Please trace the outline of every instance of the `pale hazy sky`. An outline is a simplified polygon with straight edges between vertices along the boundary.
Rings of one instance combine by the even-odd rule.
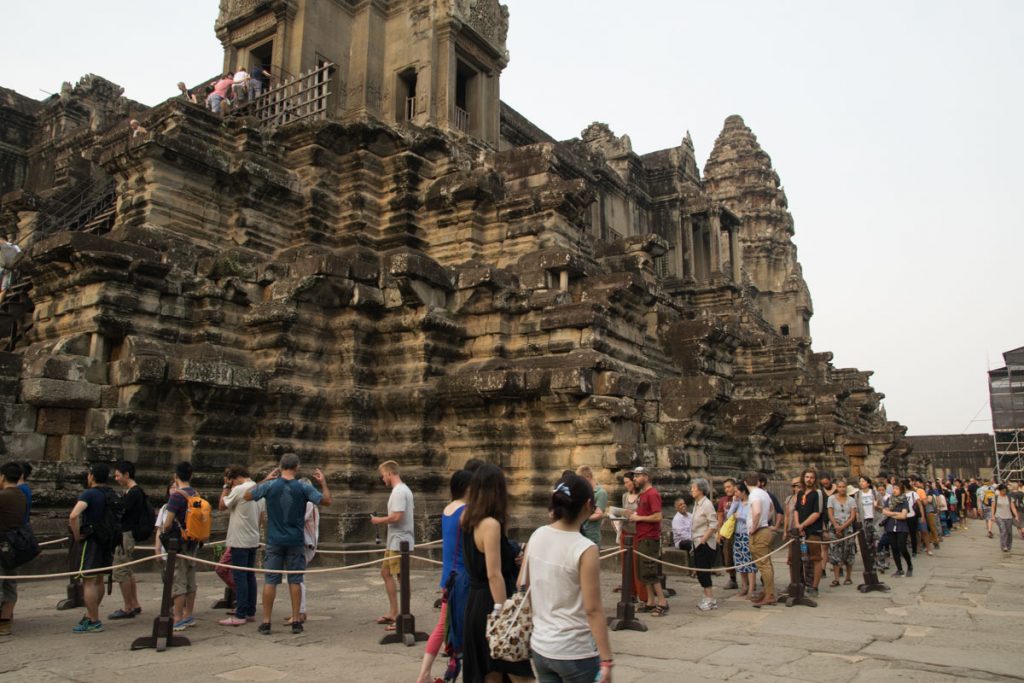
[[[796,222],[796,243],[816,309],[811,324],[815,350],[835,352],[835,365],[875,370],[874,386],[885,394],[888,414],[918,434],[989,430],[986,369],[1002,366],[1001,352],[1024,345],[1020,260],[1024,254],[1024,155],[1022,75],[1024,71],[1024,2],[987,0],[730,1],[506,0],[511,9],[510,64],[502,80],[502,98],[558,139],[573,137],[592,121],[607,121],[618,134],[628,133],[639,154],[676,145],[690,129],[702,167],[726,116],[740,113],[772,158],[784,184]],[[220,70],[222,50],[213,33],[218,1],[40,0],[3,4],[0,84],[39,99],[90,71],[124,86],[128,97],[153,105],[172,95],[176,81],[196,82]]]

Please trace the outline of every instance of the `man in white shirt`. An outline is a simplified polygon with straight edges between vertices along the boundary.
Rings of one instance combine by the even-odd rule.
[[[244,495],[255,487],[245,466],[233,465],[225,469],[223,490],[217,509],[230,511],[226,544],[231,553],[231,565],[242,568],[254,568],[260,540],[259,521],[264,502],[247,500]],[[239,626],[255,619],[257,589],[255,573],[240,569],[231,571],[235,585],[236,609],[233,615],[218,622],[226,626]]]
[[[680,497],[675,500],[675,505],[676,513],[672,520],[672,526],[673,544],[676,548],[687,551],[692,551],[692,515],[688,510],[685,500]]]
[[[379,472],[384,483],[392,489],[388,502],[388,515],[384,517],[370,517],[373,525],[387,524],[387,548],[381,572],[389,602],[389,610],[387,614],[378,618],[377,622],[386,626],[386,630],[395,630],[395,622],[398,616],[397,584],[394,578],[400,576],[400,549],[402,541],[408,541],[410,551],[414,546],[414,503],[412,491],[401,480],[398,463],[394,461],[386,461],[379,466]]]
[[[759,486],[758,473],[750,472],[743,478],[749,491],[750,515],[748,522],[749,544],[752,557],[762,575],[764,590],[760,595],[751,596],[754,605],[758,607],[775,603],[774,571],[770,555],[774,538],[773,524],[775,511],[771,498],[767,492]]]

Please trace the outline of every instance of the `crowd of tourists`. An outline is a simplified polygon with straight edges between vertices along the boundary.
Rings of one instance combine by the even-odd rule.
[[[250,69],[240,65],[235,71],[224,73],[204,86],[202,91],[189,89],[183,81],[176,84],[182,98],[194,104],[202,104],[213,112],[223,116],[228,114],[233,108],[256,100],[262,93],[265,86],[270,83],[273,77],[269,69],[259,65]]]
[[[565,471],[549,492],[549,524],[536,529],[522,546],[509,536],[509,492],[500,467],[473,459],[450,477],[450,501],[441,512],[442,557],[440,618],[427,643],[417,683],[433,683],[432,667],[443,650],[449,658],[444,680],[479,682],[538,679],[542,681],[611,680],[614,663],[600,593],[600,548],[605,519],[610,519],[621,548],[633,536],[637,611],[659,618],[670,613],[662,576],[662,499],[647,468],[639,467],[624,474],[621,507],[613,506],[588,467]],[[908,479],[859,477],[855,482],[809,469],[791,482],[791,494],[783,501],[767,489],[765,476],[754,473],[725,481],[718,496],[707,479],[693,479],[688,496],[676,498],[670,544],[683,552],[701,587],[700,611],[716,610],[715,576],[728,576],[724,590],[734,590],[759,609],[777,602],[772,558],[785,537],[800,541],[800,575],[809,595],[816,596],[828,566],[833,590],[852,584],[859,531],[873,552],[875,572],[911,578],[919,551],[932,556],[945,538],[975,518],[986,524],[990,539],[996,526],[1003,552],[1011,550],[1014,530],[1023,537],[1024,490],[1016,483]],[[327,481],[318,468],[308,480],[299,477],[299,457],[288,453],[259,484],[242,465],[227,467],[216,508],[229,513],[223,576],[236,592],[236,607],[219,624],[234,628],[258,621],[257,633],[270,635],[277,588],[286,572],[291,608],[287,624],[295,635],[303,632],[306,617],[304,573],[318,546],[319,507],[333,502]],[[107,619],[132,619],[143,612],[130,562],[136,544],[152,539],[158,556],[170,548],[191,556],[210,537],[212,507],[192,485],[192,466],[185,461],[175,466],[165,505],[158,512],[137,482],[131,461],[112,466],[98,462],[89,467],[86,486],[68,516],[87,614],[71,629],[78,634],[103,631],[100,615],[104,575],[84,572],[112,566],[123,603]],[[379,477],[390,490],[386,515],[370,515],[371,524],[388,529],[381,567],[389,609],[376,620],[388,631],[397,628],[401,545],[415,546],[415,500],[393,460],[379,465]],[[29,525],[32,498],[28,463],[8,462],[0,466],[0,535]],[[178,555],[172,576],[173,628],[180,631],[195,626],[196,570],[194,561]],[[531,648],[517,659],[495,654],[503,650],[499,623],[516,623],[527,590]],[[17,582],[3,578],[0,635],[10,634],[17,594]],[[261,612],[257,618],[257,584],[254,572],[263,525],[266,536]]]

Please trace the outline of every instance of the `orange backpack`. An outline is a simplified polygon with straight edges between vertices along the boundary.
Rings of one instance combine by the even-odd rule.
[[[209,502],[196,492],[192,497],[185,496],[186,503],[185,524],[182,530],[182,540],[188,542],[204,543],[210,539],[212,528],[212,507]]]

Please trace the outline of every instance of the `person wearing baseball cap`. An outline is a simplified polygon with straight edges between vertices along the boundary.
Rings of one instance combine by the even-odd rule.
[[[660,540],[662,513],[662,502],[660,494],[652,485],[649,471],[644,467],[637,467],[633,470],[634,480],[639,494],[636,511],[630,515],[629,521],[636,523],[636,532],[635,536],[638,552],[650,557],[659,558],[661,553]],[[669,606],[658,577],[657,561],[641,557],[638,561],[638,572],[640,581],[647,586],[649,602],[639,608],[640,612],[651,612],[653,616],[660,617],[668,612]]]

